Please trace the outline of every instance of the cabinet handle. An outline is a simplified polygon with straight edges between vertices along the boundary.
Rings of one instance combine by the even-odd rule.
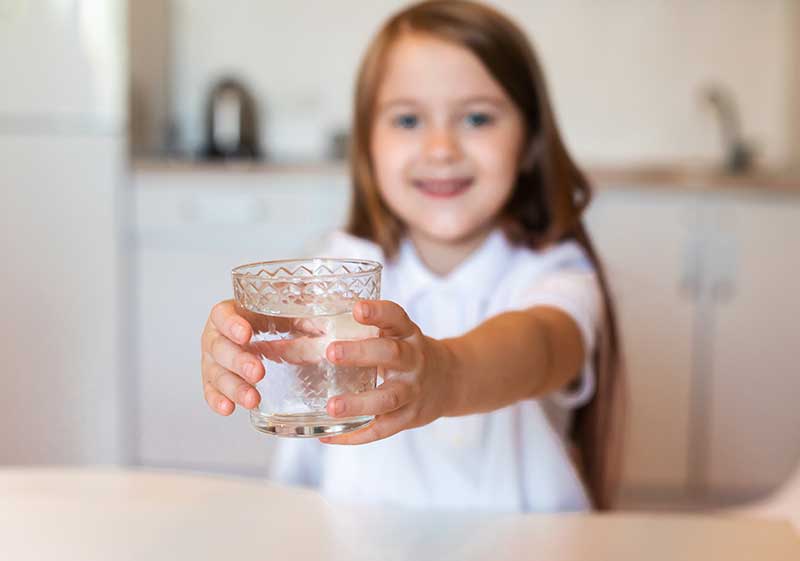
[[[184,221],[188,223],[208,225],[241,225],[257,223],[266,221],[269,211],[265,202],[260,199],[226,199],[221,197],[212,199],[198,198],[186,201],[182,206],[181,211]]]
[[[736,292],[734,283],[726,279],[720,280],[713,285],[711,291],[713,298],[716,303],[727,303],[731,301],[735,295]]]
[[[738,246],[736,240],[729,237],[720,240],[716,245],[714,253],[714,274],[710,289],[713,300],[717,303],[726,303],[732,300],[736,293],[736,281],[738,266]]]
[[[686,242],[684,250],[684,256],[681,277],[679,283],[679,292],[689,299],[696,299],[699,295],[701,287],[700,271],[701,265],[702,250],[700,241],[696,239],[691,239]]]

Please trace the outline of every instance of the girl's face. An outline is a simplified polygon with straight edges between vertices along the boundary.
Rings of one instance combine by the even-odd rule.
[[[424,34],[404,34],[392,47],[378,92],[372,132],[371,155],[380,191],[389,208],[404,222],[412,236],[420,236],[444,242],[464,241],[485,231],[494,224],[499,213],[511,194],[516,179],[525,133],[522,115],[503,89],[490,75],[476,56],[463,47]]]

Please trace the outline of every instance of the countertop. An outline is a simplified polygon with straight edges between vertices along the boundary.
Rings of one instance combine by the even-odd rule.
[[[786,561],[800,558],[800,541],[788,523],[744,518],[727,518],[695,515],[613,514],[518,515],[405,511],[401,509],[358,507],[332,503],[313,491],[287,487],[263,481],[158,471],[109,468],[0,468],[0,546],[5,558],[21,561],[49,559],[86,561],[251,559],[378,560],[476,560],[535,559],[539,561],[654,561],[665,560]]]
[[[674,188],[685,190],[743,190],[800,193],[800,172],[792,169],[757,169],[743,173],[733,174],[708,166],[655,165],[630,166],[590,166],[586,168],[586,173],[593,184],[601,187],[628,186]]]
[[[206,160],[160,159],[139,158],[133,160],[131,166],[134,173],[167,173],[184,174],[199,173],[222,174],[231,173],[291,175],[295,174],[312,175],[343,175],[348,173],[348,167],[347,162],[330,160],[302,162],[279,162],[244,160],[219,161]]]
[[[592,183],[599,188],[632,187],[674,188],[685,190],[739,190],[800,193],[800,170],[791,168],[783,169],[758,169],[740,174],[732,174],[708,165],[674,164],[587,165],[582,168]],[[207,161],[158,159],[135,159],[132,163],[133,173],[190,174],[198,173],[209,174],[233,174],[304,175],[340,176],[348,173],[347,163],[343,161],[331,161],[284,163],[249,161],[218,162]]]

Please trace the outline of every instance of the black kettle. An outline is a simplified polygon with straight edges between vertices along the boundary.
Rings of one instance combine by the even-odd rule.
[[[257,108],[253,97],[242,83],[233,78],[227,77],[218,81],[210,91],[206,104],[204,145],[200,152],[201,157],[207,159],[259,159],[263,157],[259,142]]]

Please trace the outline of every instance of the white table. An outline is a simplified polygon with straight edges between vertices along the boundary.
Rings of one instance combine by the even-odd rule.
[[[800,541],[789,523],[749,519],[631,514],[599,515],[512,515],[432,512],[418,513],[395,509],[361,508],[333,504],[314,492],[252,480],[140,470],[70,468],[0,468],[0,559],[69,561],[186,560],[373,560],[471,560],[534,559],[538,561],[635,560],[781,561],[800,560]]]

